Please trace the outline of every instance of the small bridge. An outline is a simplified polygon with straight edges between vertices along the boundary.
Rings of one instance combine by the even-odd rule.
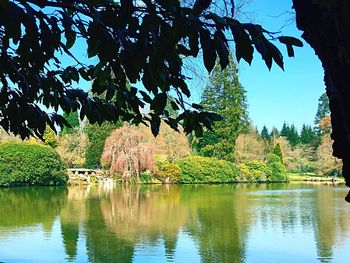
[[[69,179],[69,183],[72,184],[85,184],[83,183],[91,184],[95,182],[98,183],[107,183],[111,183],[108,181],[113,180],[107,176],[105,172],[104,172],[100,169],[96,169],[76,168],[68,168],[67,171]]]

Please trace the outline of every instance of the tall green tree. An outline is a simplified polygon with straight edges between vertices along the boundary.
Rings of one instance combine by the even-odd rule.
[[[300,142],[300,138],[297,130],[295,126],[294,125],[293,123],[290,127],[289,137],[288,135],[287,138],[290,143],[292,147],[294,147]]]
[[[201,104],[206,111],[213,112],[222,116],[224,120],[215,123],[212,131],[206,130],[198,143],[199,153],[204,156],[213,156],[222,159],[233,161],[234,157],[234,151],[236,139],[240,131],[245,127],[249,125],[245,90],[238,80],[238,71],[234,62],[230,62],[227,68],[222,71],[219,64],[215,66],[213,71],[210,76],[210,83],[204,90],[202,96]]]

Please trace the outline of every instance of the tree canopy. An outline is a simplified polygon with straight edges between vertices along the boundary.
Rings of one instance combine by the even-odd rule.
[[[68,114],[79,110],[81,120],[86,116],[92,124],[119,119],[137,124],[143,122],[150,125],[154,135],[158,135],[161,118],[175,130],[179,123],[183,124],[185,132],[196,131],[200,132],[203,126],[210,128],[218,115],[203,111],[197,104],[187,104],[185,98],[190,96],[183,67],[183,59],[187,57],[197,57],[201,49],[205,67],[210,73],[218,58],[223,69],[229,64],[229,49],[233,43],[237,60],[243,59],[251,64],[254,50],[260,53],[268,68],[271,68],[273,61],[283,69],[283,59],[281,53],[271,40],[277,40],[286,45],[289,56],[293,56],[293,46],[302,46],[302,42],[294,38],[272,33],[255,24],[249,23],[242,23],[234,18],[234,12],[221,16],[211,11],[212,0],[198,0],[192,5],[188,1],[170,0],[123,0],[119,1],[101,0],[88,1],[34,0],[7,0],[0,3],[0,124],[5,130],[18,134],[23,138],[33,135],[42,137],[47,123],[55,131],[55,125],[69,125],[67,121],[57,112],[61,109]],[[182,109],[178,117],[171,117],[165,109],[170,91],[178,95],[171,104],[174,109]],[[92,90],[90,95],[79,87],[82,79],[92,82]],[[86,63],[80,60],[77,53],[86,53],[88,58],[94,58]],[[143,115],[141,109],[150,107],[150,114]],[[135,83],[142,83],[144,88],[136,88]],[[60,58],[69,56],[71,63]],[[53,110],[52,114],[39,105]],[[106,100],[99,98],[100,94],[105,94]],[[131,82],[131,87],[127,87],[127,82]]]

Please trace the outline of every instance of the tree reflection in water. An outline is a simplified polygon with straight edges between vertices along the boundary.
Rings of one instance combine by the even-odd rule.
[[[309,247],[303,251],[290,251],[303,255],[313,248],[320,260],[326,262],[334,257],[334,247],[344,246],[345,239],[349,237],[349,210],[344,205],[342,198],[343,193],[327,186],[287,185],[277,185],[271,184],[257,186],[251,185],[177,186],[156,186],[124,185],[108,190],[100,188],[30,188],[0,189],[0,238],[10,235],[13,230],[25,232],[27,227],[40,224],[44,232],[50,235],[55,220],[60,217],[60,227],[61,241],[68,261],[77,260],[77,256],[85,245],[86,260],[93,262],[133,262],[141,249],[157,248],[158,256],[169,262],[177,261],[182,236],[184,232],[195,244],[191,252],[197,254],[203,262],[245,262],[247,258],[256,256],[259,251],[254,250],[254,242],[258,243],[261,250],[274,251],[274,246],[278,248],[279,244],[266,244],[265,239],[281,236],[292,238],[300,238],[303,233],[310,233],[314,240],[314,247]],[[282,256],[277,254],[268,256]]]

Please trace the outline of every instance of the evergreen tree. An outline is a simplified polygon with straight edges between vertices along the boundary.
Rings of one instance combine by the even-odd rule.
[[[290,134],[290,129],[289,125],[285,122],[284,123],[280,133],[281,136],[288,138]]]
[[[289,136],[287,136],[287,138],[290,143],[292,147],[294,147],[300,142],[300,138],[297,130],[293,124],[290,127]]]
[[[321,120],[330,115],[329,103],[329,99],[326,93],[323,93],[320,97],[318,101],[318,107],[314,123],[316,127],[318,127],[320,123]]]
[[[63,115],[63,116],[71,126],[72,127],[68,127],[64,126],[61,132],[61,134],[62,136],[67,134],[71,134],[74,133],[74,129],[78,127],[79,127],[80,123],[79,116],[78,117],[78,112],[72,112],[68,114],[64,112]]]
[[[280,136],[279,132],[277,128],[273,127],[270,134],[270,137],[274,143],[274,140]]]
[[[279,157],[282,164],[284,163],[283,158],[283,156],[280,144],[278,142],[274,147],[272,151],[272,153],[278,156]]]
[[[303,144],[310,144],[315,142],[316,138],[316,136],[315,132],[310,125],[307,125],[303,124],[300,135],[300,142]]]
[[[263,126],[261,133],[261,138],[267,141],[270,141],[271,139],[271,137],[266,126]]]
[[[238,80],[238,71],[236,65],[231,61],[228,67],[224,70],[217,64],[210,76],[210,83],[203,91],[201,103],[205,110],[216,113],[222,116],[224,120],[215,123],[212,131],[205,131],[202,138],[200,138],[197,144],[197,151],[204,156],[213,156],[222,159],[233,161],[236,138],[243,128],[249,126],[245,90]]]
[[[85,153],[85,164],[87,168],[94,168],[101,165],[100,161],[105,143],[106,139],[110,135],[112,131],[122,126],[121,122],[112,123],[110,122],[105,122],[101,125],[95,124],[87,124],[84,130],[85,130],[89,140],[89,143]]]

